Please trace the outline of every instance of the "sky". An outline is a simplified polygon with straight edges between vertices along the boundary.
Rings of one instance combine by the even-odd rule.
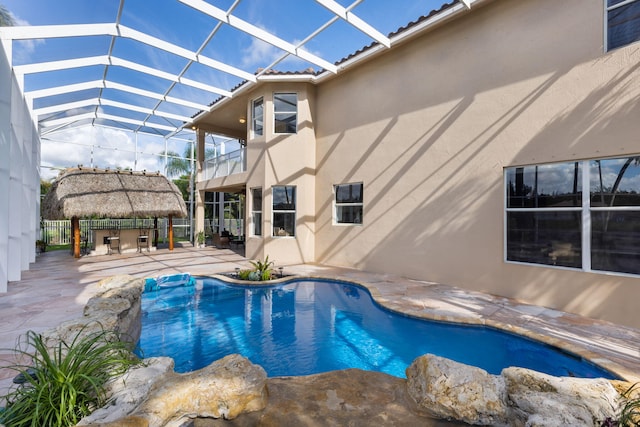
[[[164,171],[164,159],[160,154],[167,150],[182,154],[194,138],[192,131],[182,131],[176,138],[166,139],[150,127],[136,134],[120,123],[102,121],[101,126],[84,125],[42,135],[42,178],[49,180],[56,176],[60,168],[79,165],[140,170]],[[196,52],[203,44],[219,21],[177,0],[125,0],[119,24]],[[241,0],[233,11],[233,15],[271,33],[296,46],[335,15],[315,0]],[[13,15],[18,25],[46,25],[108,23],[116,23],[120,0],[0,0]],[[202,54],[252,74],[283,57],[283,51],[225,24],[220,27],[211,40],[202,50]],[[109,35],[38,40],[14,41],[12,62],[17,65],[105,55],[109,52],[111,41]],[[446,0],[362,0],[351,11],[385,36],[443,5]],[[340,19],[303,45],[303,49],[331,63],[336,62],[373,42],[372,38]],[[106,70],[107,80],[157,93],[169,92],[170,96],[206,105],[219,98],[219,94],[178,83],[171,87],[171,81],[112,65]],[[185,58],[127,38],[118,38],[113,46],[113,56],[178,75],[189,64]],[[26,74],[25,91],[30,91],[102,79],[106,68],[101,65],[43,73]],[[198,113],[198,109],[165,102],[158,106],[158,100],[113,89],[104,89],[104,98],[188,117]],[[194,62],[186,71],[184,77],[226,90],[242,82],[241,78]],[[34,99],[34,108],[95,98],[99,95],[99,88]],[[317,65],[289,56],[274,66],[278,71],[297,71],[309,68],[320,69]],[[147,115],[103,104],[99,108],[106,114],[119,115],[143,121]],[[61,113],[51,114],[52,118],[95,110],[95,105]],[[206,0],[225,11],[233,4],[234,0]],[[171,119],[152,118],[155,123],[178,125],[182,122]],[[208,142],[217,141],[219,148],[224,138],[209,136]],[[349,7],[353,0],[337,0],[343,7]],[[238,146],[227,142],[224,149],[228,152]]]

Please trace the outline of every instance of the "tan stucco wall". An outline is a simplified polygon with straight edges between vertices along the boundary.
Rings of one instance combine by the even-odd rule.
[[[247,215],[251,216],[251,188],[263,187],[263,237],[255,237],[248,233],[246,245],[246,257],[262,259],[266,256],[280,264],[286,264],[310,262],[314,261],[315,177],[315,136],[312,117],[312,110],[315,87],[305,83],[263,84],[251,94],[251,100],[263,97],[264,103],[264,136],[248,139],[247,148],[247,160],[249,176],[247,183]],[[272,237],[272,196],[271,189],[272,185],[296,185],[297,217],[295,237]],[[298,94],[298,132],[294,134],[274,134],[273,125],[273,92],[294,92]]]
[[[504,223],[503,168],[518,165],[640,153],[640,44],[603,54],[603,5],[602,1],[564,0],[496,1],[409,44],[390,51],[382,57],[324,83],[317,88],[317,114],[315,118],[317,142],[315,258],[317,262],[398,274],[516,298],[528,302],[639,327],[640,279],[636,278],[504,263]],[[364,226],[350,227],[332,225],[332,184],[364,181]]]

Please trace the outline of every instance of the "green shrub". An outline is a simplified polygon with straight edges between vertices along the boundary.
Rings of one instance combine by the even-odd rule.
[[[132,353],[132,344],[120,340],[118,334],[112,331],[103,331],[88,333],[83,329],[78,333],[70,344],[63,341],[48,347],[42,336],[32,331],[26,333],[24,342],[14,350],[17,360],[27,360],[26,364],[5,367],[16,371],[23,382],[3,397],[7,403],[5,410],[0,415],[0,423],[4,423],[7,427],[34,426],[55,426],[59,427],[75,425],[80,419],[106,404],[108,400],[105,383],[110,379],[122,374],[130,367],[141,362]]]
[[[249,261],[254,268],[252,269],[238,270],[237,275],[238,279],[242,280],[255,281],[264,281],[271,280],[273,276],[273,269],[274,261],[269,261],[269,257],[267,256],[264,261],[257,260],[255,261]]]
[[[258,273],[257,276],[258,278],[254,280],[270,280],[272,276],[272,269],[274,262],[269,260],[268,254],[263,261],[258,260],[254,261],[250,261],[251,265],[254,267],[254,271]]]
[[[249,280],[249,276],[250,274],[253,270],[240,270],[238,273],[238,278],[242,280]]]
[[[635,383],[622,395],[626,400],[621,413],[619,424],[621,426],[640,426],[640,388],[639,390],[640,383]]]

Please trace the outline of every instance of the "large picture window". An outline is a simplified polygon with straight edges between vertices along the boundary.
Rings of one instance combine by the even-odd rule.
[[[274,132],[283,134],[297,133],[297,93],[274,93]]]
[[[273,236],[281,237],[290,236],[295,236],[296,201],[296,186],[274,186],[272,189],[272,199],[273,197],[272,214]]]
[[[640,274],[640,157],[621,158],[507,168],[505,172],[506,194],[506,260],[510,261],[550,265],[582,269],[586,271],[606,271],[635,274]]]
[[[252,106],[252,130],[254,136],[262,136],[264,129],[264,117],[263,98],[260,98],[253,101]]]
[[[606,0],[606,27],[607,50],[611,50],[640,40],[640,0]]]
[[[252,222],[252,231],[254,236],[262,236],[262,188],[251,188],[252,204],[251,218]]]
[[[363,218],[363,183],[356,183],[354,184],[344,184],[334,185],[334,191],[335,195],[334,202],[334,222],[337,224],[362,224]]]

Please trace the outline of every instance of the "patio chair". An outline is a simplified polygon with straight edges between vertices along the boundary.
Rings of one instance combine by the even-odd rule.
[[[114,249],[117,249],[119,254],[121,253],[120,238],[120,230],[118,229],[113,229],[109,230],[108,244],[107,248],[109,256],[110,255],[112,254]]]
[[[89,240],[88,233],[83,233],[81,237],[81,254],[83,255],[87,255],[89,254],[91,250],[89,246]]]
[[[145,246],[148,253],[150,250],[149,237],[149,230],[145,229],[141,229],[137,238],[137,252],[142,252],[143,248],[145,248]]]
[[[214,233],[212,236],[212,241],[213,245],[217,247],[217,248],[230,247],[230,239],[227,231],[227,236],[226,234],[225,236],[223,231],[223,235],[217,234],[219,233]]]

